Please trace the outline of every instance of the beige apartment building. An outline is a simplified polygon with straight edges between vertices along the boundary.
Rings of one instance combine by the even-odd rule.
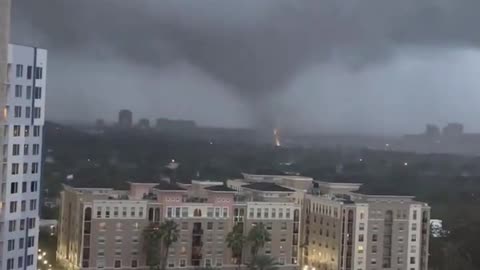
[[[130,183],[130,190],[121,190],[76,186],[65,186],[61,196],[61,208],[58,231],[57,259],[68,269],[146,269],[142,235],[144,229],[150,222],[162,222],[168,219],[176,221],[180,232],[178,241],[169,249],[167,267],[173,269],[189,269],[208,266],[224,269],[233,269],[237,267],[225,240],[227,235],[236,223],[243,223],[245,235],[251,228],[262,222],[273,237],[260,252],[276,259],[282,269],[299,269],[300,207],[287,196],[295,191],[272,183],[266,184],[245,184],[245,192],[240,193],[221,184],[208,182],[192,181],[192,183],[175,185],[166,182],[154,183]],[[249,246],[246,246],[242,256],[244,267],[250,260]]]
[[[165,182],[155,183],[130,183],[130,189],[124,191],[67,185],[61,195],[62,208],[59,221],[57,258],[69,269],[119,269],[146,268],[143,247],[142,230],[151,222],[161,222],[168,219],[176,221],[180,230],[179,240],[171,247],[167,265],[171,269],[192,269],[198,267],[212,266],[221,269],[235,269],[235,260],[225,242],[226,236],[236,223],[243,223],[244,232],[262,222],[272,235],[272,239],[260,252],[277,259],[281,269],[328,270],[365,270],[390,269],[427,270],[429,223],[429,206],[408,196],[365,195],[357,192],[361,184],[319,182],[307,177],[296,176],[244,175],[244,179],[229,179],[224,187],[221,182],[193,181],[189,184],[172,185]],[[249,246],[245,246],[242,257],[244,270],[250,259]]]
[[[369,270],[384,269],[407,270],[426,270],[428,261],[428,251],[430,207],[424,203],[416,201],[410,196],[367,195],[356,192],[361,184],[315,182],[312,193],[305,196],[303,211],[303,228],[304,244],[302,260],[303,269],[332,270]]]

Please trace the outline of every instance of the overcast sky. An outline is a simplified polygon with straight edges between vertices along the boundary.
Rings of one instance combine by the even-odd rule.
[[[335,132],[393,134],[421,131],[426,123],[444,124],[453,121],[464,122],[468,131],[480,131],[480,32],[479,0],[408,0],[396,1],[374,0],[190,0],[14,0],[12,42],[35,45],[49,50],[47,119],[67,121],[92,121],[98,117],[113,121],[119,109],[126,108],[133,110],[135,119],[163,117],[196,120],[199,124],[221,126],[277,126],[309,132]]]

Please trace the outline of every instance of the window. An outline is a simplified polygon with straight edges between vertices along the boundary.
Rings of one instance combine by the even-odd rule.
[[[18,144],[13,144],[12,149],[12,155],[14,156],[18,156],[20,151],[20,145]]]
[[[22,200],[21,203],[21,210],[22,212],[26,211],[26,200]]]
[[[19,64],[17,64],[16,67],[16,77],[19,78],[23,77],[23,65]]]
[[[25,126],[24,129],[24,136],[27,137],[29,136],[30,132],[30,126]],[[28,109],[30,109],[29,107]]]
[[[24,152],[23,150],[24,154],[24,155],[28,155],[29,153],[29,145],[28,144],[24,144]]]
[[[214,209],[211,207],[210,206],[207,210],[207,217],[213,217]]]
[[[399,223],[399,231],[403,231],[404,229],[404,224],[403,223]]]
[[[176,218],[180,218],[181,214],[181,208],[177,207],[175,209],[175,216]]]
[[[228,208],[223,208],[223,216],[224,218],[227,217],[228,213]]]
[[[219,230],[223,230],[224,228],[224,223],[223,222],[219,222],[217,225],[217,229]]]
[[[403,258],[400,256],[398,256],[397,259],[397,264],[403,264]]]
[[[14,116],[15,118],[19,118],[21,117],[22,107],[20,106],[14,106]]]
[[[286,230],[287,228],[287,223],[286,222],[282,222],[281,225],[281,230]]]
[[[287,208],[286,211],[286,215],[285,213],[286,218],[290,218],[290,208]]]
[[[22,193],[28,192],[27,191],[27,182],[22,182]]]
[[[22,219],[21,218],[19,228],[22,232],[25,228],[25,221],[26,220]]]
[[[188,228],[188,222],[182,222],[181,227],[182,230],[187,230]]]
[[[175,264],[173,260],[168,260],[167,265],[169,267],[175,267]]]
[[[131,267],[133,268],[137,268],[138,264],[137,260],[132,260],[131,263]]]
[[[41,118],[41,108],[39,107],[35,107],[33,111],[33,118],[37,119]]]
[[[188,217],[188,207],[183,207],[182,210],[182,217]]]
[[[118,217],[119,211],[118,207],[114,207],[113,215],[114,217]]]
[[[261,218],[262,210],[261,208],[258,208],[256,209],[257,213],[256,211],[256,216],[257,218]]]
[[[211,259],[205,259],[205,265],[206,267],[210,267],[211,265]]]
[[[121,260],[115,260],[114,265],[115,268],[121,268]]]
[[[359,230],[362,231],[365,229],[365,223],[359,223]]]
[[[31,86],[27,86],[26,91],[26,99],[29,99],[27,100],[31,99],[32,88]]]
[[[7,250],[10,251],[14,250],[15,248],[15,240],[13,239],[9,239],[11,240],[8,240]]]
[[[105,216],[106,218],[110,218],[110,207],[106,207],[105,210]]]
[[[272,230],[272,222],[267,222],[266,225],[266,229],[268,230]]]
[[[33,254],[29,255],[27,255],[27,264],[28,266],[33,265]]]
[[[133,236],[135,237],[132,237],[132,243],[134,244],[138,244],[139,242],[139,240],[137,236]]]
[[[35,78],[38,79],[42,79],[43,75],[43,68],[41,67],[36,67],[35,70]]]
[[[411,247],[411,253],[416,253],[417,252],[416,247],[415,245],[411,245],[410,249]]]
[[[120,236],[116,236],[115,239],[115,243],[118,244],[122,244],[122,237]]]
[[[413,213],[413,219],[416,220],[417,218],[417,210],[414,210]]]
[[[18,268],[23,268],[23,257],[18,257]]]
[[[276,209],[274,208],[270,209],[273,210],[271,212],[271,216],[272,218],[276,218]]]
[[[105,243],[105,238],[101,237],[99,238],[98,239],[98,244],[100,245],[104,245]]]
[[[412,242],[416,242],[416,234],[412,234],[411,236],[411,240]]]
[[[121,249],[115,249],[115,256],[121,256]]]
[[[42,88],[40,87],[35,87],[33,94],[34,99],[41,99],[42,93]]]
[[[364,235],[363,234],[359,234],[358,240],[359,242],[363,242],[364,240]]]
[[[19,249],[23,249],[24,247],[24,238],[19,238]]]
[[[278,217],[281,218],[283,218],[283,208],[279,208],[279,213]]]
[[[252,218],[254,217],[254,210],[252,207],[249,211],[249,217]]]
[[[14,194],[18,192],[18,182],[12,182],[11,184],[10,193],[13,194]]]
[[[127,216],[127,209],[128,208],[124,207],[122,209],[122,216],[125,217]]]
[[[169,207],[167,209],[167,217],[171,218],[172,216],[172,212],[173,214],[172,210],[172,209],[173,208]]]
[[[40,126],[34,126],[34,135],[32,136],[37,137],[41,136],[40,135],[40,130],[41,130]]]
[[[15,85],[15,97],[20,98],[22,97],[22,86],[20,85]]]
[[[416,223],[412,223],[411,231],[412,230],[414,231],[417,230],[417,224]]]
[[[213,222],[208,222],[207,225],[207,230],[213,230]]]
[[[32,154],[34,155],[38,155],[40,150],[40,145],[38,144],[33,144]]]
[[[372,253],[375,253],[373,254],[377,253],[377,247],[378,246],[374,245],[372,247]]]
[[[37,206],[37,201],[36,199],[32,199],[31,201],[30,199],[30,210],[36,210]]]
[[[374,258],[371,259],[371,264],[374,265],[376,264],[376,259]]]
[[[361,245],[359,245],[357,250],[359,254],[360,253],[363,253],[364,251],[364,247]]]
[[[415,264],[415,257],[410,257],[410,264]]]
[[[215,208],[215,217],[220,217],[220,208]]]
[[[179,266],[181,267],[185,267],[186,265],[186,260],[184,259],[180,259]]]
[[[37,181],[33,181],[31,182],[31,186],[30,188],[31,192],[36,192],[38,189],[38,183]]]
[[[17,203],[16,201],[12,201],[11,203],[10,201],[10,213],[14,213],[17,212]]]
[[[34,174],[38,173],[39,165],[38,163],[32,163],[32,166],[31,173]]]
[[[378,241],[378,238],[377,234],[372,234],[372,241],[374,242]]]
[[[7,258],[7,270],[10,270],[14,268],[14,260],[13,258],[9,258],[8,260]]]
[[[20,136],[20,131],[21,127],[18,125],[14,125],[13,133],[14,137],[16,137]]]
[[[34,236],[29,236],[27,239],[27,247],[33,247],[35,243],[35,239]]]
[[[29,107],[25,107],[25,118],[30,118],[31,116],[31,108]]]
[[[10,220],[9,223],[9,232],[12,232],[16,230],[16,220]]]

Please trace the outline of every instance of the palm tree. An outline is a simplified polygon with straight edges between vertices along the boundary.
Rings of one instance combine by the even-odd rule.
[[[255,256],[251,263],[250,268],[254,270],[277,270],[278,268],[278,264],[275,260],[275,259],[270,256],[266,255],[257,255],[259,256]]]
[[[179,232],[179,230],[176,223],[172,220],[167,220],[161,224],[159,229],[161,233],[162,244],[164,248],[163,261],[162,259],[161,269],[164,270],[166,269],[166,265],[168,257],[168,253],[170,246],[178,240]]]
[[[160,242],[162,238],[162,233],[160,229],[160,223],[152,223],[144,229],[143,234],[144,244],[144,248],[146,255],[146,262],[148,266],[149,266],[151,270],[158,269],[160,265]]]
[[[228,233],[226,238],[226,242],[228,246],[232,251],[232,256],[236,258],[237,268],[239,270],[242,262],[242,253],[243,247],[246,241],[246,239],[244,235],[243,234],[243,224],[241,223],[237,223],[233,228],[231,232]]]
[[[253,227],[249,232],[247,237],[247,241],[251,244],[251,248],[252,260],[257,256],[259,249],[264,247],[265,243],[271,241],[271,236],[270,234],[263,224],[264,223],[259,223],[259,224]]]

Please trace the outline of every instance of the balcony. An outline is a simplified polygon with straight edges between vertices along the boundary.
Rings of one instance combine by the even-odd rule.
[[[192,232],[193,235],[203,235],[203,231],[204,232],[202,228],[194,228]]]

